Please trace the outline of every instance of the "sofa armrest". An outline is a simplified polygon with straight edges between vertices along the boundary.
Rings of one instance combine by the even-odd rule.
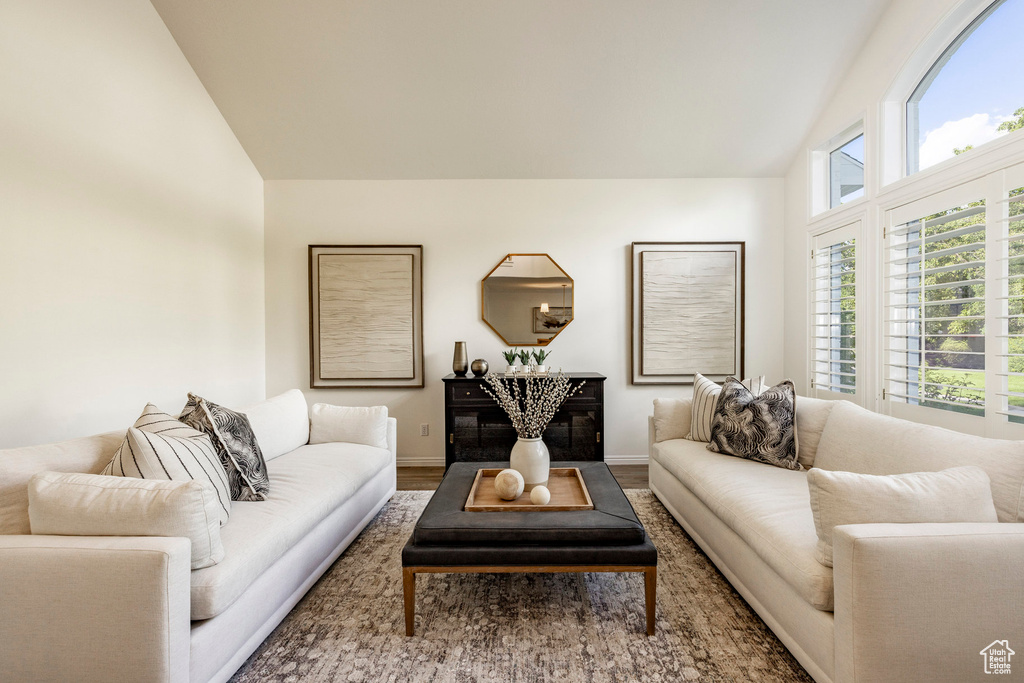
[[[185,538],[149,537],[84,537],[33,535],[0,535],[0,669],[5,680],[100,682],[119,681],[186,683],[189,677],[190,625],[190,542]]]
[[[391,463],[396,465],[397,459],[397,418],[388,417],[387,420],[387,440],[388,448],[391,453]]]
[[[982,650],[996,640],[1019,638],[1024,631],[1024,583],[1020,571],[1024,564],[1024,524],[992,523],[946,523],[942,524],[872,524],[836,526],[834,537],[835,633],[835,679],[837,683],[919,680],[955,682],[984,678]]]

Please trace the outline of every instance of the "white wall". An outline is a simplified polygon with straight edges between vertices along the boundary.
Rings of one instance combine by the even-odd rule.
[[[232,406],[264,396],[263,182],[150,3],[145,0],[8,0],[0,5],[0,207],[0,447],[45,442],[130,426],[149,400],[168,410],[179,410],[189,389]]]
[[[267,395],[300,386],[310,400],[355,405],[386,404],[399,422],[399,458],[406,463],[443,464],[444,428],[442,377],[451,372],[454,341],[467,341],[470,359],[481,357],[500,367],[502,342],[480,319],[480,281],[507,252],[547,252],[575,281],[575,320],[550,346],[553,367],[571,371],[594,371],[606,374],[606,456],[646,455],[648,418],[655,397],[689,395],[689,386],[637,387],[629,386],[629,266],[631,241],[747,240],[747,369],[777,381],[782,375],[782,179],[685,179],[675,180],[487,180],[359,181],[268,181],[265,186],[267,322]],[[424,248],[424,327],[426,388],[410,390],[309,390],[308,244],[376,244],[422,244]],[[418,437],[419,423],[430,423],[430,437]]]

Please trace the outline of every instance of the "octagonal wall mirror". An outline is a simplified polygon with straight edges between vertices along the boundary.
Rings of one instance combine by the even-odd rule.
[[[501,338],[508,346],[542,346],[547,344],[573,320],[573,280],[548,254],[508,254],[482,279],[482,318]]]

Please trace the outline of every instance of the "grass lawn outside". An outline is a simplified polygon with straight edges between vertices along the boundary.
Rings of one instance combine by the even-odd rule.
[[[926,381],[931,382],[938,382],[940,375],[948,379],[952,377],[958,380],[966,379],[968,387],[963,390],[962,395],[976,397],[983,400],[986,385],[985,372],[980,370],[964,370],[929,368],[926,372]],[[1009,376],[1009,391],[1024,393],[1024,376]],[[1024,397],[1009,397],[1010,406],[1024,408]]]

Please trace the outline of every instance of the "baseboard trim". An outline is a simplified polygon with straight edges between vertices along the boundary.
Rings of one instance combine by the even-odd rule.
[[[445,464],[444,456],[427,455],[419,454],[414,455],[402,454],[398,454],[396,458],[396,467],[443,467]]]
[[[646,454],[641,454],[639,455],[609,455],[605,457],[605,462],[609,465],[649,465],[649,456]]]

